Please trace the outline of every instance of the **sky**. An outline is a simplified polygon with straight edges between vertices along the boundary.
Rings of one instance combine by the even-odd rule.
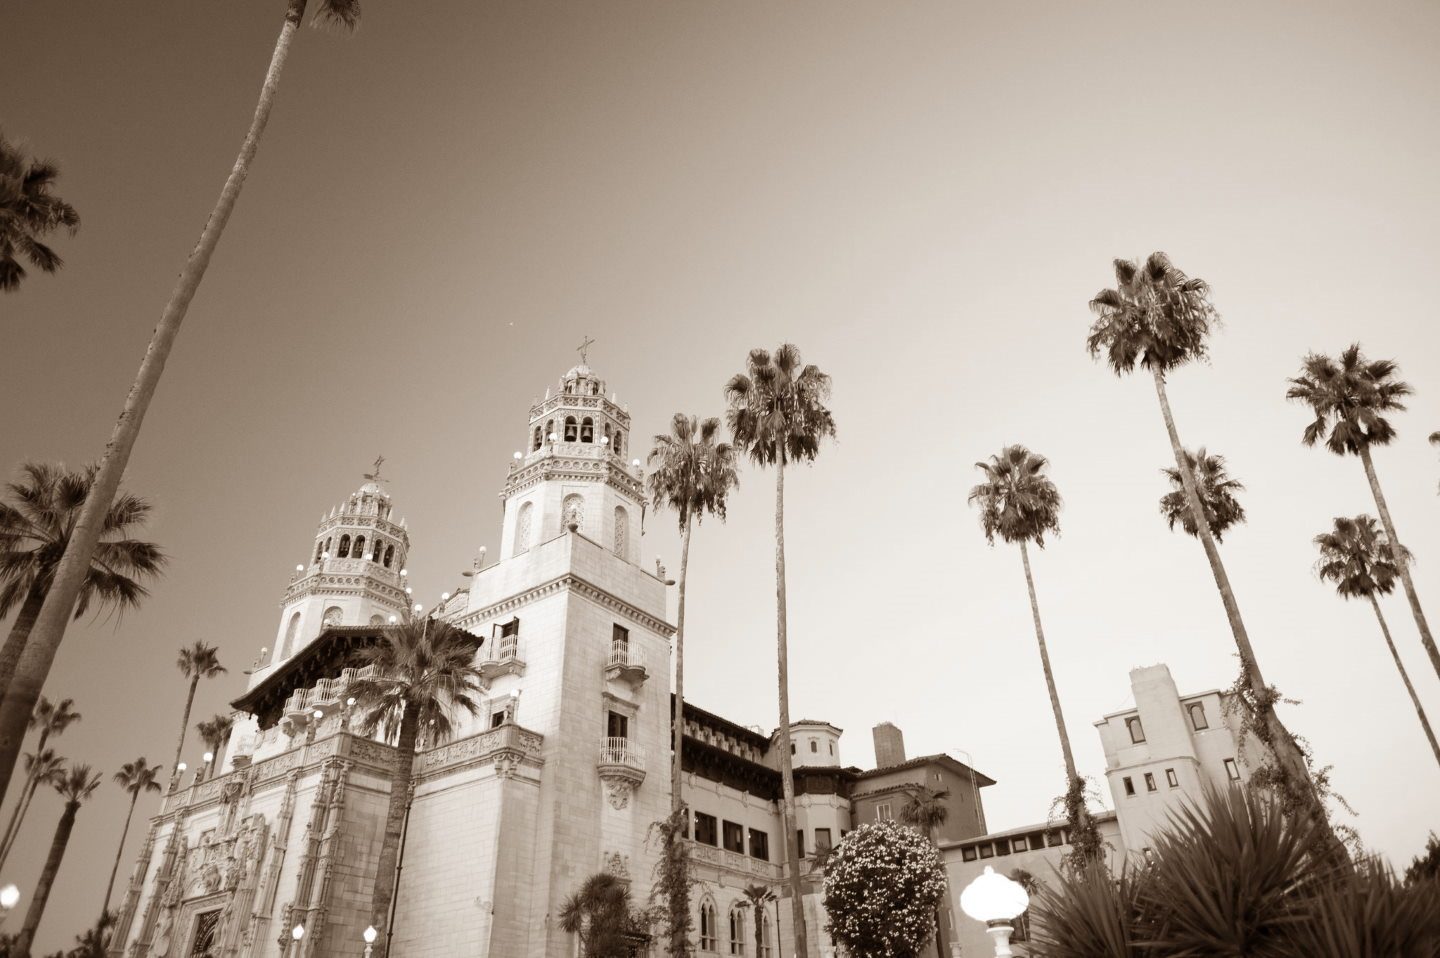
[[[156,503],[148,533],[172,558],[142,609],[70,628],[46,692],[74,698],[85,719],[54,743],[61,754],[112,771],[135,756],[171,763],[185,690],[175,650],[198,638],[217,644],[230,675],[201,685],[196,719],[224,710],[277,628],[279,599],[322,514],[356,488],[378,453],[412,534],[411,579],[420,595],[455,589],[478,546],[499,547],[499,493],[530,407],[595,338],[589,362],[631,409],[637,450],[677,412],[720,416],[723,386],[753,348],[792,342],[832,377],[838,439],[786,479],[792,713],[841,725],[843,762],[868,766],[873,724],[896,722],[912,755],[950,750],[998,781],[983,796],[992,829],[1043,821],[1064,780],[1016,549],[986,544],[966,498],[978,461],[1017,441],[1047,456],[1065,503],[1061,535],[1032,559],[1051,658],[1079,768],[1108,789],[1095,719],[1129,704],[1128,669],[1166,662],[1183,693],[1230,685],[1234,645],[1199,544],[1167,529],[1156,508],[1170,451],[1150,382],[1117,378],[1084,352],[1088,298],[1113,281],[1111,260],[1165,250],[1185,272],[1208,280],[1223,320],[1209,364],[1175,372],[1169,393],[1182,439],[1227,456],[1250,519],[1221,548],[1262,667],[1294,705],[1282,715],[1332,773],[1365,843],[1403,868],[1438,823],[1440,776],[1370,611],[1317,582],[1311,539],[1337,516],[1375,510],[1359,463],[1299,444],[1308,411],[1283,399],[1303,355],[1361,341],[1370,356],[1395,358],[1416,392],[1376,464],[1431,620],[1440,621],[1440,457],[1424,438],[1440,426],[1440,343],[1431,295],[1440,242],[1440,11],[1433,4],[820,2],[372,0],[355,35],[305,29],[297,38],[255,166],[177,344],[127,473],[126,487]],[[0,17],[0,128],[61,165],[59,192],[81,212],[80,233],[55,241],[68,265],[0,299],[0,474],[32,459],[76,465],[99,456],[162,306],[235,158],[278,30],[284,3],[11,4]],[[747,466],[724,523],[707,521],[694,536],[687,619],[687,698],[743,724],[775,725],[772,473]],[[97,914],[125,812],[125,794],[108,781],[81,815],[37,945],[60,948]],[[32,889],[61,806],[58,795],[38,795],[3,880]],[[1440,686],[1401,596],[1383,604],[1419,694],[1440,720]],[[650,515],[642,553],[679,568],[674,517]],[[124,849],[125,876],[146,830],[138,824]]]

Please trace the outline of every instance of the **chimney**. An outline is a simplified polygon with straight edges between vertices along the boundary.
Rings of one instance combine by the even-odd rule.
[[[890,722],[883,722],[873,727],[873,736],[876,768],[881,769],[901,764],[906,761],[905,750],[902,731]]]

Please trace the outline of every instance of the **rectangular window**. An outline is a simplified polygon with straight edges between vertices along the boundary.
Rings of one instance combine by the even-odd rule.
[[[609,710],[607,720],[607,736],[611,738],[628,739],[628,716]]]
[[[890,803],[879,803],[876,807],[876,821],[890,820],[893,818],[892,809]]]
[[[1144,731],[1139,717],[1131,717],[1126,720],[1126,724],[1132,743],[1137,744],[1146,742]]]
[[[1157,790],[1156,780],[1153,773],[1144,773],[1144,779],[1147,791],[1153,792]]]
[[[804,836],[804,830],[796,830],[797,856],[802,858],[806,856]]]
[[[985,859],[994,857],[994,848],[992,844],[987,842],[988,843],[983,843],[978,846],[979,854],[980,858]]]
[[[1063,845],[1063,837],[1059,831],[1053,831],[1046,834],[1047,844],[1050,847],[1057,847]]]
[[[1027,841],[1025,837],[1018,837],[1011,840],[1012,846],[1012,850],[1015,852],[1027,851]]]
[[[691,824],[690,815],[686,814],[684,817],[682,829],[682,834],[685,839],[689,839],[691,836]]]
[[[497,728],[504,724],[506,719],[506,711],[502,709],[492,713],[490,725],[491,728]]]
[[[501,637],[506,637],[517,636],[519,631],[519,619],[516,617],[509,621],[501,624],[499,632]]]
[[[1193,729],[1197,731],[1208,729],[1208,721],[1204,709],[1203,703],[1191,703],[1187,708],[1191,721]]]
[[[1224,766],[1228,777],[1230,781],[1240,781],[1240,775],[1237,764],[1233,758],[1226,758],[1224,761]]]
[[[962,860],[966,862],[971,862],[976,860],[978,856],[976,846],[965,846],[962,850]]]
[[[1175,789],[1179,784],[1177,775],[1174,769],[1166,769],[1166,777],[1168,786]]]
[[[749,832],[749,838],[750,856],[763,861],[769,861],[768,840],[768,833],[751,828]]]
[[[744,828],[739,824],[728,821],[723,821],[723,847],[728,851],[744,854]]]
[[[627,628],[617,624],[612,627],[612,643],[621,644],[628,646],[629,636],[629,632]]]
[[[828,850],[832,845],[832,833],[830,828],[817,828],[815,836],[815,849],[817,854],[821,854]]]
[[[713,816],[699,812],[695,813],[695,840],[700,843],[712,846],[718,846],[717,819]]]
[[[1122,780],[1126,796],[1129,797],[1134,796],[1136,793],[1132,778],[1128,777],[1124,777]]]

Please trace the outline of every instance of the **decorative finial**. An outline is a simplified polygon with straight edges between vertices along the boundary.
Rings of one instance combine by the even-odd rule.
[[[581,356],[581,365],[588,365],[587,358],[588,348],[596,342],[587,335],[583,340],[581,344],[577,349]]]
[[[376,482],[389,481],[382,478],[381,473],[381,467],[386,458],[382,455],[377,455],[373,468],[373,473],[363,474],[363,478],[369,481]]]

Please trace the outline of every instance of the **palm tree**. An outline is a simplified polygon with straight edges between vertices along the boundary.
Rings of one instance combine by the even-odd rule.
[[[158,780],[162,767],[149,765],[144,756],[123,765],[120,771],[114,774],[113,780],[130,794],[130,801],[115,860],[107,885],[102,912],[102,919],[108,912],[110,897],[123,853],[128,830],[138,798],[142,792],[161,792],[162,788]]]
[[[53,588],[46,599],[16,673],[18,680],[14,696],[0,704],[0,797],[7,791],[20,747],[24,723],[48,675],[65,632],[66,621],[78,597],[103,530],[103,519],[116,495],[139,432],[179,330],[235,206],[275,100],[279,79],[297,28],[303,18],[308,0],[286,0],[285,16],[251,122],[239,154],[194,249],[190,253],[158,323],[101,460],[94,487],[76,523],[72,539],[56,571]],[[353,29],[360,19],[360,0],[319,0],[315,20]]]
[[[784,470],[787,462],[814,462],[823,439],[836,435],[832,412],[823,404],[830,394],[831,378],[814,365],[802,365],[800,350],[792,344],[782,344],[773,355],[762,349],[752,349],[748,355],[746,372],[733,376],[725,386],[728,425],[735,443],[758,465],[776,466],[776,547],[777,643],[780,740],[778,747],[783,791],[782,813],[796,952],[806,955],[808,938],[805,925],[795,821],[794,787],[788,739],[790,733],[784,535]]]
[[[214,769],[220,760],[222,747],[234,724],[234,716],[217,714],[210,719],[196,724],[196,729],[212,758],[205,771],[208,778],[212,774]]]
[[[763,951],[764,946],[763,923],[766,905],[777,900],[774,892],[769,886],[760,884],[751,884],[743,887],[742,892],[743,898],[742,905],[751,908],[754,918],[755,958],[765,958]]]
[[[177,769],[181,760],[189,719],[198,685],[202,678],[212,678],[229,671],[219,663],[217,647],[205,644],[202,640],[196,640],[189,648],[182,647],[177,658],[177,667],[189,681],[188,692],[183,713],[179,739],[172,769]]]
[[[102,780],[101,772],[93,772],[89,765],[74,765],[53,785],[66,801],[53,840],[14,949],[13,958],[29,958],[29,951],[55,880],[81,804],[92,796]]]
[[[0,502],[0,620],[18,607],[17,615],[0,650],[0,697],[8,692],[16,667],[53,580],[53,576],[70,539],[80,511],[93,484],[96,468],[93,464],[78,472],[67,471],[64,466],[32,462],[21,466],[22,479],[6,485],[10,502]],[[82,617],[94,601],[121,611],[136,607],[148,594],[139,580],[157,576],[167,559],[155,544],[129,538],[151,514],[151,504],[143,498],[126,494],[118,497],[104,517],[102,531],[75,607],[74,618]]]
[[[27,773],[21,801],[17,803],[0,843],[0,865],[5,860],[19,828],[20,821],[38,783],[34,778],[36,757],[47,753],[46,745],[51,735],[59,735],[83,717],[73,709],[73,699],[65,699],[56,705],[41,695],[29,724],[30,729],[38,729],[40,734],[33,754],[26,757]]]
[[[6,833],[4,845],[0,849],[0,868],[4,864],[13,848],[24,818],[28,812],[33,795],[39,786],[55,783],[64,770],[65,760],[52,749],[43,749],[25,756],[26,781],[12,816],[10,830]]]
[[[0,133],[0,291],[15,291],[27,274],[19,260],[22,256],[42,272],[53,273],[64,264],[59,255],[40,239],[64,226],[73,236],[79,225],[79,218],[74,208],[51,192],[60,172],[53,161],[34,159]]]
[[[948,799],[950,794],[948,789],[932,790],[924,785],[912,791],[906,803],[902,806],[899,817],[902,822],[919,830],[938,849],[936,831],[944,825],[949,815]],[[942,919],[941,905],[937,903],[935,915],[937,958],[945,958],[944,933]]]
[[[384,933],[388,926],[388,912],[395,892],[396,872],[407,804],[409,799],[417,737],[421,726],[428,728],[432,744],[448,737],[452,731],[451,710],[458,708],[473,716],[479,708],[475,695],[481,690],[482,678],[474,663],[479,639],[440,620],[417,618],[383,630],[381,642],[363,651],[364,664],[374,666],[375,676],[352,684],[352,692],[362,713],[362,729],[367,736],[382,732],[397,734],[396,755],[391,777],[388,810],[372,896],[372,925]],[[388,936],[382,958],[388,955]]]
[[[739,482],[734,451],[728,443],[717,442],[721,422],[716,418],[699,419],[676,413],[671,422],[671,433],[655,435],[648,458],[650,495],[657,508],[667,506],[677,511],[682,540],[675,643],[675,674],[671,784],[673,817],[684,815],[681,784],[684,692],[684,633],[688,563],[692,521],[699,523],[708,512],[725,521],[727,493]],[[688,883],[683,874],[668,886],[670,950],[672,957],[685,954],[690,923]],[[672,827],[666,834],[672,841],[678,840],[678,831]]]
[[[580,936],[582,958],[629,958],[632,946],[630,933],[633,929],[628,886],[616,876],[606,873],[595,873],[588,877],[578,891],[569,896],[562,904],[559,916],[562,931]]]
[[[1394,644],[1378,602],[1378,596],[1392,593],[1401,567],[1408,557],[1402,548],[1396,556],[1384,532],[1379,530],[1373,517],[1363,514],[1352,517],[1335,517],[1331,530],[1316,536],[1313,540],[1321,555],[1315,569],[1322,580],[1332,582],[1342,599],[1361,598],[1368,600],[1376,616],[1383,636],[1437,760],[1440,765],[1440,746]]]
[[[1245,698],[1252,712],[1256,731],[1275,759],[1272,774],[1288,802],[1316,819],[1319,834],[1328,836],[1328,852],[1338,859],[1344,852],[1328,825],[1328,815],[1311,779],[1306,757],[1273,708],[1279,694],[1265,682],[1201,502],[1197,483],[1182,445],[1169,404],[1165,381],[1170,370],[1208,357],[1208,338],[1219,319],[1209,299],[1209,287],[1203,280],[1186,276],[1160,251],[1141,262],[1115,260],[1116,287],[1100,291],[1088,304],[1096,316],[1086,340],[1091,357],[1103,356],[1116,376],[1128,375],[1138,365],[1150,372],[1189,508],[1218,589],[1241,662]]]
[[[1059,514],[1062,500],[1057,488],[1047,474],[1048,460],[1020,445],[1008,445],[988,461],[975,464],[986,480],[970,490],[968,502],[980,505],[982,527],[988,543],[993,546],[996,536],[1019,546],[1042,668],[1060,741],[1067,785],[1065,803],[1069,824],[1078,836],[1075,848],[1088,856],[1099,843],[1090,841],[1093,828],[1084,799],[1084,783],[1076,768],[1045,640],[1028,552],[1028,543],[1033,541],[1042,550],[1046,533],[1059,534]]]
[[[1361,459],[1387,538],[1405,556],[1372,462],[1371,447],[1388,445],[1397,434],[1384,414],[1406,409],[1401,400],[1412,393],[1409,385],[1394,378],[1399,371],[1396,363],[1389,360],[1367,361],[1356,342],[1341,352],[1338,362],[1327,355],[1312,353],[1305,357],[1300,375],[1291,381],[1285,397],[1309,404],[1315,416],[1302,435],[1302,442],[1310,447],[1323,438],[1328,449],[1337,456],[1356,455]],[[1398,563],[1399,576],[1424,646],[1436,672],[1440,677],[1440,654],[1425,618],[1406,560]]]
[[[1223,456],[1207,454],[1205,447],[1200,447],[1196,452],[1184,451],[1186,459],[1195,477],[1202,508],[1208,526],[1217,543],[1223,542],[1223,533],[1233,526],[1245,521],[1245,511],[1235,495],[1246,489],[1240,481],[1229,477]],[[1162,471],[1170,481],[1171,490],[1160,499],[1160,511],[1172,531],[1179,524],[1189,536],[1198,537],[1198,529],[1189,507],[1180,470],[1175,467],[1164,467]]]

